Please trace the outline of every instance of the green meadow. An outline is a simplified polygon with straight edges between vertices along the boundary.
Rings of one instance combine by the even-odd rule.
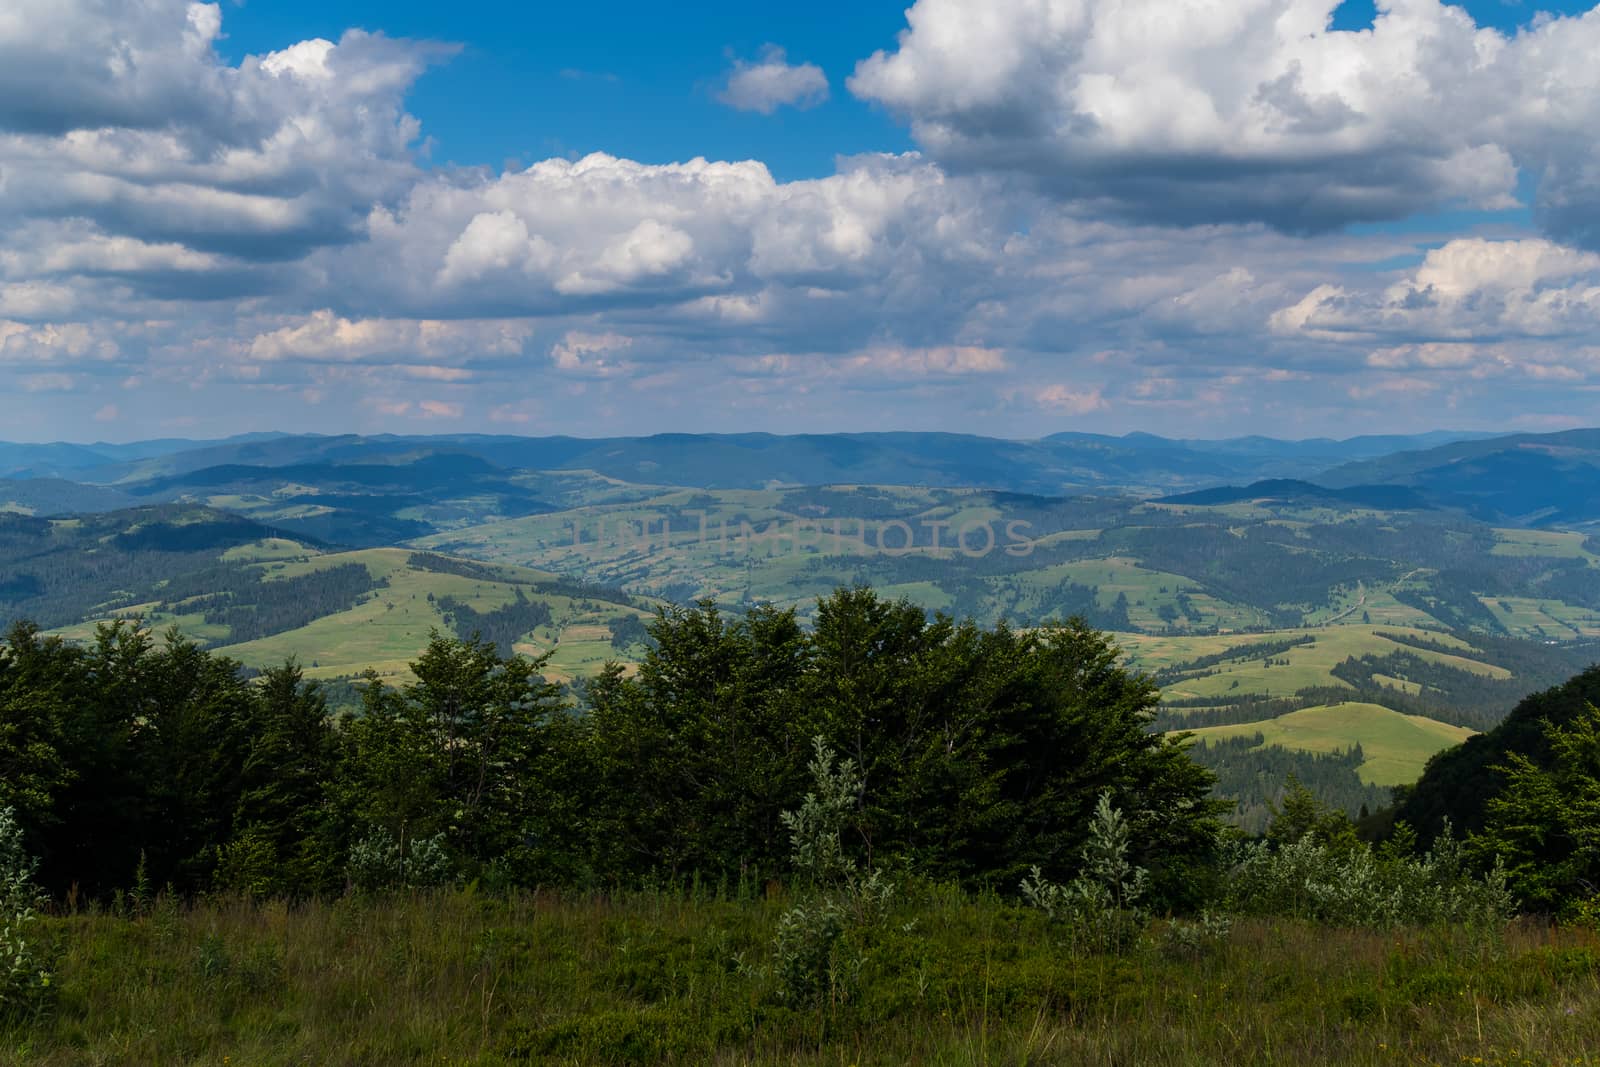
[[[775,995],[769,962],[785,898],[726,892],[480,895],[469,890],[289,905],[218,898],[187,907],[165,900],[126,916],[79,911],[48,918],[43,934],[60,949],[56,1004],[39,1020],[0,1029],[0,1063],[24,1067],[161,1063],[166,1067],[334,1067],[712,1064],[721,1067],[897,1067],[912,1063],[963,1067],[1223,1067],[1473,1065],[1500,1067],[1596,1067],[1600,1059],[1600,940],[1590,931],[1526,921],[1495,932],[1342,929],[1283,919],[1239,919],[1217,947],[1193,953],[1171,947],[1158,920],[1136,950],[1121,956],[1088,954],[1064,942],[1035,909],[926,886],[911,889],[897,920],[872,936],[846,994],[817,1005],[788,1005]]]
[[[1220,703],[1245,695],[1290,696],[1303,689],[1327,686],[1349,688],[1330,672],[1348,657],[1404,651],[1431,662],[1487,678],[1508,680],[1512,673],[1507,669],[1475,658],[1472,647],[1459,638],[1433,631],[1374,625],[1342,625],[1243,635],[1234,634],[1199,637],[1123,634],[1117,636],[1133,666],[1148,670],[1170,668],[1225,649],[1292,639],[1311,639],[1309,643],[1259,659],[1240,657],[1168,683],[1164,690],[1169,699],[1214,698]],[[1461,649],[1458,655],[1405,646],[1386,636],[1389,632]]]
[[[596,673],[609,659],[630,659],[630,651],[612,646],[609,623],[628,616],[648,621],[651,612],[597,598],[539,591],[541,586],[558,580],[548,572],[504,565],[479,565],[481,577],[447,573],[413,565],[410,549],[389,548],[318,554],[292,541],[270,540],[230,550],[227,561],[258,567],[265,581],[313,575],[349,564],[361,564],[380,585],[351,608],[323,615],[303,626],[249,642],[231,643],[227,627],[207,622],[202,614],[184,612],[182,602],[175,611],[159,611],[157,602],[117,610],[117,617],[137,617],[159,631],[175,625],[181,632],[250,667],[265,669],[295,657],[308,677],[325,680],[354,677],[369,670],[394,685],[411,679],[410,665],[435,631],[452,632],[439,602],[450,599],[486,614],[514,602],[519,590],[549,605],[553,621],[525,635],[520,649],[531,655],[551,654],[546,673],[554,680],[567,681]],[[97,619],[58,631],[79,640],[91,637]]]
[[[1264,744],[1317,753],[1344,752],[1359,743],[1365,757],[1357,772],[1365,783],[1384,786],[1407,784],[1418,779],[1427,760],[1439,751],[1462,742],[1474,732],[1419,716],[1406,715],[1375,704],[1350,702],[1305,709],[1260,722],[1195,729],[1197,741],[1260,735]]]

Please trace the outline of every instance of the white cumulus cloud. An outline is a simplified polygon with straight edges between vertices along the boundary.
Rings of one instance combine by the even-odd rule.
[[[771,114],[783,105],[806,110],[825,102],[829,95],[828,79],[820,67],[811,63],[789,64],[785,49],[768,44],[756,61],[736,60],[718,97],[725,104],[739,110]]]
[[[1568,228],[1582,228],[1593,213],[1596,156],[1591,131],[1600,120],[1600,73],[1592,59],[1600,45],[1600,14],[1544,19],[1514,36],[1479,27],[1463,9],[1432,0],[1380,0],[1371,30],[1329,30],[1338,0],[992,0],[917,0],[897,48],[864,59],[849,82],[852,91],[905,117],[927,153],[950,167],[1020,173],[1056,195],[1136,217],[1177,222],[1259,221],[1298,232],[1322,231],[1353,221],[1393,219],[1449,202],[1495,208],[1512,204],[1519,167],[1537,173],[1546,214]]]
[[[1353,290],[1327,283],[1272,316],[1272,326],[1284,333],[1302,332],[1326,338],[1350,335],[1361,338],[1395,335],[1429,341],[1568,336],[1600,333],[1600,255],[1567,248],[1544,239],[1489,240],[1463,237],[1428,252],[1416,270],[1380,291]]]

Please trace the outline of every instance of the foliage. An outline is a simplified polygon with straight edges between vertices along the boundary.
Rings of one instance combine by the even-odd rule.
[[[40,945],[36,909],[41,901],[41,892],[32,880],[37,864],[24,850],[21,831],[12,809],[4,808],[0,810],[0,1021],[36,1014],[44,1007],[53,991],[54,977],[48,960]]]
[[[1505,861],[1512,886],[1531,907],[1552,912],[1593,897],[1600,889],[1600,711],[1591,704],[1564,725],[1549,723],[1544,733],[1545,753],[1508,752],[1505,763],[1495,768],[1503,780],[1488,801],[1484,831],[1471,842],[1478,855]]]
[[[437,605],[459,637],[469,640],[482,639],[490,643],[502,658],[513,656],[515,643],[531,631],[551,623],[554,617],[550,607],[545,601],[530,601],[519,586],[512,602],[488,612],[479,612],[469,604],[451,597],[440,598]]]
[[[649,639],[649,631],[647,625],[636,615],[619,615],[609,620],[608,627],[612,646],[619,651],[625,651],[635,646],[644,646]]]
[[[1193,921],[1178,919],[1170,921],[1163,932],[1160,942],[1160,949],[1168,958],[1197,959],[1217,954],[1226,945],[1233,928],[1233,921],[1230,916],[1206,909]]]
[[[804,761],[818,735],[856,770],[865,785],[850,835],[868,867],[902,865],[939,879],[1011,881],[1036,863],[1048,872],[1065,868],[1083,843],[1085,821],[1101,791],[1115,789],[1137,829],[1141,863],[1151,869],[1159,894],[1181,896],[1187,863],[1202,863],[1214,837],[1216,805],[1207,798],[1210,777],[1187,758],[1180,743],[1147,730],[1158,693],[1148,679],[1126,671],[1111,640],[1076,621],[1028,632],[956,622],[852,588],[822,599],[809,634],[791,612],[762,607],[730,620],[709,603],[666,611],[652,629],[653,645],[634,678],[615,670],[590,684],[587,724],[602,786],[586,820],[595,832],[597,869],[679,876],[693,870],[736,877],[753,869],[773,873],[787,866],[781,817],[804,794]]]
[[[1130,862],[1131,833],[1120,812],[1112,806],[1109,792],[1098,800],[1082,855],[1083,867],[1079,875],[1066,885],[1048,882],[1036,866],[1019,886],[1025,899],[1052,919],[1065,922],[1075,944],[1093,946],[1096,950],[1118,952],[1131,948],[1145,924],[1146,914],[1138,907],[1149,885],[1148,871]]]
[[[1547,766],[1552,758],[1551,726],[1564,726],[1588,714],[1591,705],[1600,703],[1600,667],[1591,667],[1557,687],[1531,695],[1518,703],[1497,727],[1433,758],[1418,782],[1398,793],[1395,815],[1425,835],[1437,834],[1447,818],[1468,836],[1484,831],[1491,798],[1503,791],[1504,780],[1492,768],[1508,765],[1513,754],[1519,754],[1537,766]]]
[[[384,890],[433,888],[450,884],[453,866],[444,844],[445,834],[422,839],[396,840],[380,827],[370,835],[356,842],[352,847],[347,868],[351,886],[361,892],[370,893]]]
[[[814,755],[808,766],[814,785],[798,809],[781,813],[780,820],[788,831],[791,844],[791,863],[797,874],[815,887],[827,888],[850,880],[856,873],[856,862],[846,855],[842,841],[844,830],[861,803],[865,783],[850,760],[835,766],[835,754],[820,736],[813,740]]]
[[[75,883],[93,895],[126,885],[143,853],[154,884],[200,885],[209,881],[238,804],[242,765],[254,707],[253,691],[232,662],[215,657],[170,632],[160,644],[146,631],[120,621],[101,627],[90,647],[72,646],[21,623],[9,632],[0,655],[0,706],[22,712],[17,722],[31,742],[25,749],[24,774],[18,812],[32,847],[42,858],[40,879],[56,893]]]
[[[201,613],[207,624],[225,627],[229,643],[243,643],[298,629],[323,616],[348,610],[380,586],[364,564],[348,563],[321,569],[311,574],[269,578],[258,568],[237,565],[209,567],[168,583],[161,588],[163,610],[172,613]]]
[[[343,840],[333,802],[333,782],[339,771],[340,742],[319,686],[305,680],[297,663],[291,661],[260,676],[240,771],[240,791],[230,840],[220,851],[217,885],[262,896],[298,895],[335,886],[339,879],[333,860]]]
[[[1236,843],[1230,862],[1225,903],[1238,914],[1287,916],[1343,926],[1395,927],[1452,924],[1483,929],[1503,924],[1514,913],[1515,901],[1507,887],[1506,871],[1497,865],[1481,877],[1467,865],[1463,846],[1446,826],[1427,854],[1415,856],[1409,838],[1403,834],[1379,851],[1358,840],[1347,816],[1321,807],[1302,786],[1290,788],[1265,840]]]
[[[186,505],[168,505],[78,517],[70,523],[0,513],[0,621],[6,625],[27,618],[46,626],[65,625],[112,610],[164,599],[162,585],[186,575],[213,569],[224,550],[281,535],[285,532],[225,513]]]
[[[1015,878],[1033,864],[1052,874],[1071,867],[1099,794],[1113,790],[1133,832],[1134,852],[1164,907],[1186,904],[1211,853],[1219,806],[1206,796],[1212,779],[1176,742],[1147,729],[1158,692],[1147,678],[1126,671],[1111,640],[1077,621],[1026,632],[930,618],[912,605],[853,588],[824,599],[809,633],[792,612],[762,607],[730,620],[708,604],[661,613],[636,677],[615,666],[587,687],[581,710],[541,674],[545,661],[504,654],[494,642],[435,634],[400,689],[369,677],[356,710],[337,722],[322,692],[292,661],[251,679],[236,664],[170,632],[161,641],[131,622],[106,623],[86,648],[16,626],[0,651],[0,798],[16,806],[48,888],[106,900],[143,869],[150,885],[188,894],[214,889],[302,899],[343,889],[353,848],[364,838],[402,843],[439,838],[459,876],[497,887],[549,884],[644,884],[693,878],[755,882],[795,870],[786,839],[808,815],[806,760],[822,758],[814,739],[839,754],[827,817],[838,821],[838,856],[860,856],[847,871],[805,870],[819,885],[841,874],[859,901],[888,865],[971,885]]]
[[[790,834],[792,867],[811,893],[780,917],[774,944],[774,968],[780,997],[791,1003],[808,1003],[824,996],[833,1003],[847,998],[852,983],[865,961],[862,956],[849,954],[850,939],[884,920],[896,889],[877,868],[863,871],[857,860],[844,851],[844,831],[862,802],[865,782],[849,759],[835,765],[836,755],[819,736],[813,740],[814,756],[808,766],[814,787],[797,810],[782,812],[781,819]]]
[[[369,684],[362,712],[343,730],[343,759],[334,783],[337,806],[369,833],[381,830],[393,841],[402,843],[441,836],[473,877],[497,860],[538,863],[529,845],[553,833],[544,801],[551,784],[543,769],[553,755],[551,740],[563,736],[560,721],[567,714],[558,687],[541,678],[542,660],[500,657],[488,641],[456,641],[437,634],[412,669],[418,680],[398,691]]]
[[[1218,777],[1212,795],[1232,801],[1236,807],[1229,821],[1250,835],[1265,833],[1275,805],[1282,803],[1288,781],[1302,783],[1320,801],[1353,817],[1365,810],[1374,811],[1388,803],[1392,790],[1363,783],[1356,772],[1366,757],[1360,745],[1341,753],[1311,753],[1276,745],[1263,745],[1261,733],[1249,736],[1211,739],[1194,744],[1189,750],[1191,757]]]

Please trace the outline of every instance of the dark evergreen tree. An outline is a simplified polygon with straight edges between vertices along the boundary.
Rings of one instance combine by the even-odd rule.
[[[751,867],[774,872],[789,848],[778,815],[797,798],[804,773],[805,723],[796,699],[797,687],[807,667],[807,641],[792,612],[758,607],[736,622],[725,620],[711,602],[665,611],[649,629],[653,644],[634,679],[610,670],[589,686],[590,722],[604,799],[597,812],[597,848],[621,870],[672,874],[692,870],[728,872]]]
[[[1505,763],[1495,768],[1501,781],[1487,803],[1484,831],[1472,840],[1472,849],[1484,866],[1498,859],[1505,863],[1513,892],[1530,908],[1551,911],[1600,896],[1600,711],[1590,704],[1563,725],[1547,724],[1542,753],[1508,752]]]
[[[339,741],[319,685],[305,680],[298,663],[292,660],[262,673],[257,686],[257,699],[247,729],[248,740],[241,769],[240,793],[231,840],[223,855],[223,881],[231,887],[266,894],[306,895],[338,889],[342,879],[337,863],[348,847],[348,836],[332,808],[331,788],[339,769]]]
[[[57,801],[74,772],[63,753],[65,724],[70,714],[71,678],[82,655],[59,638],[44,638],[32,624],[19,623],[11,628],[0,648],[0,809],[13,808],[25,833],[32,840],[42,840],[46,829],[60,823]]]

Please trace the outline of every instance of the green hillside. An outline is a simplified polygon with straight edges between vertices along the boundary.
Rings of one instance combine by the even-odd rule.
[[[547,675],[562,682],[595,672],[609,660],[633,661],[637,656],[639,627],[654,614],[652,604],[601,589],[584,588],[543,571],[451,559],[397,548],[324,553],[282,538],[233,547],[220,557],[224,567],[203,572],[204,590],[193,593],[193,576],[157,586],[154,593],[167,595],[93,616],[58,631],[72,638],[87,639],[97,623],[116,617],[137,617],[156,630],[176,626],[182,633],[251,667],[266,668],[297,657],[309,677],[325,679],[353,677],[370,670],[389,681],[403,681],[433,630],[465,636],[480,631],[532,656],[551,652]],[[269,634],[246,639],[245,625],[272,603],[277,588],[313,588],[337,575],[346,580],[352,567],[366,576],[352,596]],[[613,625],[624,637],[614,639]]]
[[[1388,655],[1402,650],[1428,663],[1486,680],[1507,681],[1514,677],[1509,669],[1484,660],[1482,653],[1460,638],[1436,631],[1365,625],[1345,625],[1277,631],[1255,635],[1223,635],[1208,637],[1159,637],[1132,633],[1120,637],[1132,663],[1142,669],[1161,672],[1168,701],[1213,700],[1220,704],[1244,695],[1290,696],[1304,689],[1323,686],[1356,688],[1334,672],[1347,659],[1368,655]],[[1200,657],[1215,655],[1232,650],[1231,658],[1196,669],[1185,669]],[[1251,650],[1285,643],[1296,642],[1292,648],[1258,657],[1250,655]],[[1399,637],[1455,649],[1450,653],[1404,643]],[[1419,689],[1420,685],[1402,678],[1387,678],[1399,688]]]
[[[1196,740],[1206,741],[1223,738],[1261,736],[1262,743],[1317,753],[1344,752],[1359,745],[1365,757],[1357,770],[1363,781],[1387,787],[1416,781],[1429,757],[1474,735],[1472,731],[1419,716],[1407,716],[1375,704],[1350,702],[1306,709],[1260,722],[1196,729]]]
[[[294,654],[312,677],[340,677],[372,670],[389,680],[409,677],[408,665],[427,643],[430,631],[471,630],[471,620],[459,621],[443,606],[451,601],[484,616],[514,604],[519,592],[530,601],[548,606],[551,619],[519,635],[516,650],[532,654],[552,653],[549,675],[559,681],[593,673],[609,659],[631,659],[630,649],[613,645],[608,627],[612,621],[626,618],[649,619],[652,611],[589,595],[550,592],[560,582],[551,574],[519,568],[492,567],[475,574],[443,573],[417,561],[414,553],[396,548],[329,555],[267,565],[265,579],[313,573],[351,562],[361,562],[381,583],[381,587],[355,607],[319,618],[303,627],[242,644],[218,643],[222,652],[252,666],[271,666]]]
[[[538,568],[675,600],[709,597],[732,608],[765,601],[802,610],[840,584],[866,582],[926,607],[991,624],[1003,618],[1024,626],[1077,613],[1108,629],[1153,634],[1211,634],[1353,623],[1439,630],[1476,630],[1545,642],[1600,638],[1600,560],[1582,534],[1495,528],[1449,512],[1338,506],[1323,500],[1236,500],[1214,506],[1149,501],[1117,496],[1056,499],[968,489],[843,485],[761,490],[640,490],[634,497],[437,532],[410,543],[433,550]]]
[[[1414,782],[1431,755],[1495,724],[1520,698],[1581,670],[1592,650],[1586,646],[1546,645],[1500,637],[1385,626],[1339,625],[1248,635],[1187,636],[1118,635],[1130,663],[1151,673],[1162,686],[1165,703],[1157,721],[1161,729],[1193,731],[1201,742],[1260,737],[1259,747],[1276,746],[1311,757],[1360,750],[1351,770],[1367,785],[1390,786]],[[1283,760],[1267,760],[1238,745],[1212,745],[1197,754],[1233,784],[1229,798],[1239,800],[1254,825],[1268,811],[1283,777]],[[1342,796],[1353,814],[1360,804],[1384,803],[1388,798],[1365,796],[1337,765],[1314,759],[1291,760],[1287,767],[1325,796]],[[1257,781],[1240,772],[1245,765],[1279,767],[1273,781]]]

